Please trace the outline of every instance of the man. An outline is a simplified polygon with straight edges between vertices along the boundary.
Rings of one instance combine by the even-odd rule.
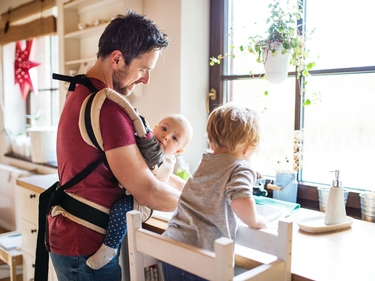
[[[57,151],[58,173],[61,184],[65,183],[97,159],[103,159],[102,163],[88,176],[84,180],[67,190],[68,193],[90,201],[103,207],[109,209],[115,201],[124,196],[124,190],[118,187],[118,181],[135,197],[139,204],[162,211],[173,211],[176,207],[180,193],[175,189],[157,180],[146,164],[136,144],[132,121],[122,108],[116,103],[106,98],[100,112],[100,128],[103,140],[104,152],[86,144],[80,134],[78,123],[80,109],[84,100],[91,92],[85,85],[77,84],[74,92],[68,92],[66,101],[59,121],[57,139]],[[160,51],[169,45],[167,35],[160,31],[154,23],[143,16],[130,11],[125,15],[119,15],[109,23],[99,40],[96,64],[85,74],[97,90],[104,88],[111,88],[123,95],[129,96],[138,83],[148,84],[150,80],[150,72],[155,67]],[[98,270],[93,270],[86,265],[86,259],[99,248],[103,241],[104,235],[75,222],[60,214],[53,217],[49,216],[49,242],[51,251],[50,255],[59,281],[82,280],[109,280],[114,281],[121,280],[121,273],[117,256],[105,266]],[[128,195],[131,204],[133,199]]]

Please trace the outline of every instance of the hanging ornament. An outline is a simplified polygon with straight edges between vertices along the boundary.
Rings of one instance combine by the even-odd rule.
[[[20,86],[22,97],[25,100],[30,90],[34,91],[31,79],[29,74],[29,70],[34,67],[40,65],[40,63],[29,61],[30,51],[34,40],[26,40],[26,48],[22,51],[21,41],[17,41],[16,43],[15,62],[14,66],[15,76],[15,84],[19,84]]]

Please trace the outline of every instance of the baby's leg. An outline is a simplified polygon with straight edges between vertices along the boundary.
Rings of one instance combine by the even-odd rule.
[[[86,264],[91,268],[97,270],[104,266],[111,261],[116,254],[119,246],[127,231],[126,218],[126,213],[133,209],[133,196],[125,196],[117,201],[112,207],[110,213],[107,231],[103,243],[99,249],[92,256],[87,259]]]

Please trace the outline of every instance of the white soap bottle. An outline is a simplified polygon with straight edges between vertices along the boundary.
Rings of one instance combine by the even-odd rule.
[[[345,206],[344,201],[344,190],[342,187],[342,183],[339,179],[339,170],[335,170],[335,181],[334,179],[330,188],[327,204],[324,222],[327,225],[334,225],[344,223],[347,221]]]

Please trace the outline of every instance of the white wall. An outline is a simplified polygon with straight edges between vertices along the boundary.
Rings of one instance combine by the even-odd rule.
[[[194,137],[183,153],[185,160],[189,163],[192,170],[196,168],[206,147],[205,128],[205,121],[207,116],[205,112],[205,99],[208,92],[209,52],[209,0],[144,0],[144,13],[153,20],[169,35],[171,43],[168,49],[164,51],[151,75],[151,81],[149,85],[143,87],[143,94],[140,98],[133,94],[129,99],[132,103],[146,118],[152,127],[168,113],[181,113],[189,119],[194,129]]]
[[[193,171],[196,168],[206,147],[205,128],[205,123],[207,115],[205,111],[205,99],[208,92],[209,52],[209,0],[143,0],[143,13],[153,20],[169,35],[171,42],[170,47],[164,51],[151,75],[151,83],[143,88],[141,97],[132,94],[130,100],[148,120],[151,126],[158,122],[164,115],[171,113],[180,113],[186,116],[191,122],[194,129],[194,135],[193,139],[184,152],[184,156]],[[6,142],[5,134],[0,132],[0,163],[16,165],[22,168],[30,168],[35,167],[42,170],[46,168],[24,162],[4,157]],[[15,7],[30,1],[24,0],[0,0],[0,13],[7,11],[9,6]],[[0,110],[0,131],[3,126],[3,114]],[[0,97],[3,98],[2,89],[0,89]],[[0,72],[0,83],[2,78]]]

